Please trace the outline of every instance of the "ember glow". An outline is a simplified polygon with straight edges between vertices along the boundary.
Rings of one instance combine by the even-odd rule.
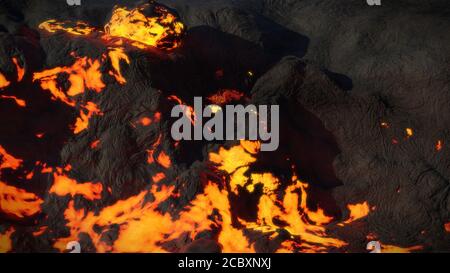
[[[128,57],[124,52],[123,48],[119,47],[120,48],[111,48],[111,49],[108,53],[108,55],[111,61],[112,66],[114,70],[115,71],[110,73],[114,76],[118,83],[122,84],[126,84],[126,79],[123,77],[120,66],[120,62],[123,61],[127,63],[128,64],[130,64],[130,61]]]
[[[381,122],[380,126],[383,128],[387,129],[388,127],[389,129],[389,123],[385,122]]]
[[[139,120],[141,121],[139,121],[142,126],[149,126],[152,122],[152,120],[151,119],[147,117],[144,117]]]
[[[219,105],[224,105],[229,103],[233,101],[237,101],[241,99],[244,95],[244,94],[235,90],[231,90],[225,89],[226,90],[221,90],[217,93],[208,97],[208,99],[211,103]]]
[[[94,140],[90,145],[91,149],[97,149],[99,146],[101,142],[100,140]]]
[[[95,33],[101,34],[104,40],[108,42],[112,38],[123,38],[127,40],[129,44],[138,48],[143,49],[150,47],[154,47],[165,50],[172,50],[180,46],[182,37],[184,34],[184,26],[175,15],[166,8],[160,5],[154,3],[152,4],[145,4],[132,9],[116,6],[113,11],[110,20],[104,27],[104,31],[100,29],[93,27],[86,23],[79,21],[75,22],[65,21],[60,21],[53,19],[48,20],[40,24],[39,28],[49,33],[63,32],[78,36],[86,36]],[[129,63],[128,57],[117,47],[108,52],[117,73],[114,75],[119,83],[123,83],[125,79],[122,77],[118,68],[118,61],[123,60]],[[118,40],[115,45],[122,45],[122,41]],[[144,15],[149,12],[153,14],[150,16]]]
[[[404,247],[394,246],[396,245],[381,244],[383,253],[409,253],[418,251],[423,249],[423,246],[417,245],[419,246]]]
[[[171,164],[171,160],[169,156],[163,151],[158,155],[157,161],[159,164],[165,168],[170,168]]]
[[[249,166],[256,161],[254,154],[258,153],[259,142],[252,143],[248,141],[241,141],[241,144],[233,147],[228,150],[221,147],[219,153],[210,153],[210,160],[218,165],[218,169],[226,172],[230,178],[230,187],[236,195],[238,187],[244,188],[248,191],[252,192],[256,184],[260,184],[263,188],[263,194],[260,198],[258,206],[258,219],[254,222],[239,221],[249,229],[256,230],[265,233],[273,233],[282,228],[288,231],[294,240],[304,240],[305,244],[296,244],[305,252],[321,252],[331,248],[339,248],[347,245],[343,241],[327,236],[325,226],[334,219],[326,215],[320,207],[316,211],[310,210],[307,206],[307,191],[308,185],[300,181],[294,174],[290,182],[291,184],[284,192],[284,198],[280,199],[276,193],[281,184],[279,179],[274,176],[270,173],[249,173]],[[287,224],[285,227],[275,223],[274,219],[278,219]],[[289,243],[285,243],[278,251],[285,251],[290,250],[282,248]]]
[[[80,112],[80,116],[78,117],[74,126],[74,133],[77,134],[87,129],[89,125],[89,120],[95,115],[102,115],[101,111],[95,103],[91,102],[87,102],[86,106],[81,107],[83,108]]]
[[[414,134],[414,132],[412,128],[406,128],[405,130],[407,138],[409,138],[413,136]]]

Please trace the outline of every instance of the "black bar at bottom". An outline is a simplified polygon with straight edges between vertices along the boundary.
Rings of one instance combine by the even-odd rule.
[[[19,273],[26,268],[42,271],[55,270],[60,273],[69,270],[76,270],[81,273],[98,271],[107,272],[111,269],[115,272],[122,272],[126,273],[137,272],[223,272],[295,272],[307,271],[320,272],[328,270],[337,271],[353,271],[365,272],[369,269],[379,272],[396,269],[402,270],[401,272],[420,266],[433,266],[428,269],[444,267],[450,255],[442,253],[428,254],[376,254],[85,254],[0,254],[0,269],[13,268]]]

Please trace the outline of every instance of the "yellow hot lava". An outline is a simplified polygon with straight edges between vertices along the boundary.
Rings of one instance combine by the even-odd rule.
[[[180,38],[184,30],[183,24],[177,20],[177,18],[165,8],[161,6],[156,6],[153,11],[157,16],[148,17],[144,14],[144,10],[149,8],[149,4],[144,5],[130,10],[123,7],[116,7],[113,11],[112,16],[109,22],[105,27],[105,32],[111,36],[118,37],[122,37],[134,41],[133,45],[142,48],[146,46],[151,46],[166,49],[174,49],[180,45]]]
[[[92,182],[79,183],[75,180],[70,178],[63,174],[54,173],[54,181],[52,186],[49,191],[50,193],[54,193],[60,196],[70,195],[73,197],[76,195],[82,195],[85,199],[89,200],[93,200],[100,199],[103,187],[101,183],[90,183]]]
[[[11,84],[10,83],[2,73],[0,71],[0,89],[2,89],[7,87]]]
[[[348,220],[341,224],[346,224],[350,223],[367,216],[369,214],[370,210],[369,206],[367,202],[362,202],[364,203],[356,204],[349,204],[347,207],[350,212],[350,215]]]
[[[69,67],[58,67],[40,72],[34,73],[33,78],[34,81],[39,81],[42,89],[50,91],[54,100],[58,99],[71,106],[75,106],[75,102],[71,98],[83,93],[86,88],[99,92],[105,87],[105,85],[102,80],[102,75],[100,71],[100,62],[97,60],[93,60],[87,57],[76,57],[75,63]],[[58,83],[58,76],[63,73],[69,75],[68,80],[70,83],[68,90],[63,90]],[[71,55],[75,57],[75,54]]]
[[[71,34],[78,35],[87,35],[93,32],[95,29],[87,24],[83,22],[78,22],[74,23],[70,22],[60,22],[56,20],[52,19],[44,22],[39,25],[39,29],[43,29],[51,33],[54,33],[58,31],[64,31]]]
[[[185,234],[192,241],[201,231],[218,230],[217,239],[224,252],[254,252],[254,246],[245,235],[245,231],[257,231],[276,235],[281,228],[290,234],[290,238],[281,243],[277,251],[282,252],[298,250],[306,252],[324,252],[331,249],[344,247],[347,243],[328,234],[327,227],[334,219],[326,214],[322,208],[310,209],[308,205],[308,184],[302,181],[294,174],[286,181],[269,172],[253,172],[250,166],[255,163],[260,149],[260,142],[242,141],[237,145],[228,149],[221,147],[217,152],[209,153],[209,161],[226,176],[227,187],[209,181],[203,189],[176,217],[160,210],[159,205],[173,197],[175,186],[166,186],[159,182],[167,177],[163,172],[156,173],[152,178],[154,186],[124,200],[120,200],[95,212],[75,206],[74,197],[79,194],[88,201],[100,200],[103,188],[101,183],[80,183],[59,172],[53,173],[54,179],[50,192],[60,196],[70,196],[71,200],[64,214],[70,232],[69,236],[55,240],[54,247],[63,251],[69,241],[77,240],[81,233],[88,234],[98,252],[163,252],[170,251],[163,245]],[[75,98],[87,89],[97,92],[104,90],[102,66],[108,56],[112,67],[108,74],[121,84],[127,83],[120,69],[121,62],[130,63],[121,42],[108,48],[102,59],[93,59],[86,57],[76,57],[73,65],[53,68],[33,74],[33,80],[38,81],[43,89],[51,92],[53,99],[58,99],[71,106],[76,106]],[[152,46],[164,49],[173,49],[179,46],[184,27],[173,14],[161,6],[154,9],[157,16],[147,17],[143,13],[148,4],[134,9],[115,7],[110,21],[105,27],[106,36],[126,38],[136,47]],[[0,182],[0,211],[20,217],[31,216],[40,211],[41,199],[36,195]],[[264,189],[258,201],[256,219],[252,221],[239,220],[234,224],[229,195],[238,194],[240,189],[253,193],[257,185]],[[40,28],[49,32],[64,31],[76,35],[89,35],[96,29],[80,22],[71,25],[51,20],[41,24]],[[89,101],[81,110],[74,129],[75,135],[88,128],[90,118],[95,114],[102,114],[95,103]],[[161,142],[161,134],[148,152],[148,164],[156,162],[165,169],[172,168],[172,159],[162,150],[155,159],[154,154]],[[364,202],[360,204],[348,205],[350,217],[341,224],[347,224],[367,216],[370,211],[368,203]],[[236,91],[226,90],[208,99],[219,104],[241,99],[244,95]],[[0,145],[1,168],[18,169],[23,162],[10,155]],[[103,237],[110,230],[118,227],[117,240],[107,242]],[[58,82],[61,74],[68,75],[69,88],[65,91]],[[0,251],[11,249],[10,242],[0,235]],[[23,78],[25,71],[14,58],[19,81]],[[0,73],[0,88],[8,86],[10,82]],[[140,120],[142,126],[149,126],[154,121],[147,117]],[[186,108],[193,124],[195,120],[191,106]],[[97,148],[99,139],[91,143],[91,149]],[[182,103],[178,97],[170,96],[172,100]],[[388,250],[394,251],[396,247],[387,245]],[[406,135],[413,136],[412,128]],[[282,180],[287,187],[282,187]],[[13,231],[9,231],[8,239]],[[47,168],[45,172],[53,171]]]

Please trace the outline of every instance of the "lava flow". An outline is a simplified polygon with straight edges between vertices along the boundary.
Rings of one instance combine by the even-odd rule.
[[[10,83],[2,73],[0,71],[0,89],[8,87],[10,84]]]
[[[18,218],[20,219],[34,215],[41,211],[40,205],[44,202],[35,194],[7,184],[0,179],[0,212],[14,218]],[[23,160],[17,158],[10,154],[0,145],[0,175],[5,170],[9,169],[12,170],[17,170],[22,167]],[[2,247],[0,244],[0,250]]]
[[[95,54],[82,54],[74,47],[67,51],[67,59],[55,66],[42,66],[34,70],[16,57],[10,58],[16,70],[16,77],[0,73],[0,92],[18,87],[18,82],[29,84],[43,102],[24,100],[14,95],[0,93],[0,98],[15,101],[14,109],[27,118],[35,115],[33,105],[44,108],[51,105],[60,110],[51,120],[65,128],[45,127],[48,131],[43,130],[41,120],[23,129],[31,131],[32,140],[24,138],[25,148],[14,146],[8,137],[0,150],[0,219],[6,219],[0,225],[0,252],[14,252],[22,249],[18,246],[23,234],[35,240],[35,251],[66,251],[68,242],[79,241],[87,245],[90,252],[190,252],[196,243],[207,241],[210,248],[203,251],[241,252],[349,252],[349,243],[338,235],[339,231],[363,223],[375,209],[366,199],[343,205],[340,218],[315,202],[313,181],[303,181],[295,164],[288,163],[290,170],[281,174],[261,163],[261,143],[257,141],[218,142],[192,151],[190,146],[170,139],[168,131],[169,115],[164,106],[175,103],[182,104],[193,125],[197,122],[194,109],[183,102],[179,93],[169,95],[172,90],[150,92],[144,89],[133,73],[143,64],[135,60],[136,54],[150,54],[148,48],[157,48],[160,54],[171,54],[181,46],[185,28],[177,16],[167,8],[152,2],[133,8],[115,6],[108,24],[99,27],[83,22],[48,20],[38,25],[43,36],[53,37],[56,33],[65,33],[64,39],[84,39],[95,42],[99,52]],[[247,93],[230,88],[221,89],[207,98],[210,102],[221,105],[250,100]],[[404,248],[386,244],[385,250],[395,252],[420,250],[420,246]],[[182,153],[202,157],[194,162],[183,162]],[[148,96],[141,101],[129,91],[133,88]],[[247,198],[254,201],[239,206],[237,201]],[[66,133],[63,139],[56,138],[60,130]],[[51,143],[50,149],[39,145],[46,141]],[[28,151],[29,146],[42,148],[32,152]],[[136,108],[130,109],[133,103],[139,104]],[[239,210],[250,210],[242,215]],[[411,129],[407,137],[414,136]]]
[[[104,27],[104,29],[94,27],[84,22],[58,21],[54,19],[47,20],[39,25],[39,28],[50,33],[55,33],[60,31],[79,36],[86,36],[97,33],[101,35],[104,40],[108,41],[114,38],[123,38],[131,45],[141,49],[148,47],[154,47],[165,50],[175,49],[181,45],[181,40],[184,33],[184,26],[173,13],[163,6],[152,3],[142,5],[132,9],[116,6],[113,11],[110,20]],[[126,59],[125,55],[121,54],[122,58]]]
[[[145,10],[149,8],[149,4],[129,10],[121,7],[116,7],[113,12],[110,22],[105,27],[105,32],[111,36],[116,37],[122,37],[134,41],[133,45],[143,49],[146,46],[152,46],[164,49],[174,49],[180,45],[180,38],[184,31],[184,27],[182,23],[178,21],[176,17],[165,8],[161,6],[158,6],[153,9],[153,16],[147,16],[144,14]]]

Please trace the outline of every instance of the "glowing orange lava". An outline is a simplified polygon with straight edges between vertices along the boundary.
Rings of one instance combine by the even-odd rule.
[[[0,89],[2,89],[7,87],[11,84],[10,83],[2,73],[0,71]]]
[[[348,220],[343,223],[346,224],[350,223],[367,216],[369,214],[370,210],[369,206],[367,202],[362,202],[364,203],[354,204],[349,204],[347,207],[350,212],[350,215]]]
[[[54,173],[54,181],[52,186],[48,192],[53,193],[60,196],[70,195],[73,197],[76,195],[82,195],[85,199],[89,200],[93,200],[100,199],[103,188],[101,183],[90,183],[92,182],[79,183],[75,180],[68,177],[62,174]]]
[[[168,168],[171,166],[171,160],[169,156],[163,151],[158,155],[157,161],[160,165],[167,169]]]
[[[158,6],[154,8],[155,16],[148,17],[144,14],[146,9],[147,9],[151,6],[147,4],[130,10],[123,7],[116,7],[113,11],[112,16],[109,22],[105,27],[105,33],[115,37],[122,37],[133,41],[133,45],[142,48],[146,46],[151,46],[166,49],[174,49],[180,45],[180,38],[184,30],[183,24],[177,20],[175,16],[162,6]]]
[[[423,246],[417,245],[418,246],[405,247],[401,247],[393,245],[389,245],[381,243],[381,252],[384,253],[409,253],[423,249]]]
[[[80,110],[80,115],[76,120],[73,131],[76,135],[83,131],[87,129],[89,125],[89,120],[92,116],[97,115],[102,115],[102,113],[96,104],[92,102],[87,102],[87,103],[83,108],[85,109]],[[87,111],[87,113],[84,112]]]
[[[90,145],[91,149],[95,149],[98,148],[99,145],[101,141],[100,140],[96,140],[92,142],[91,143]]]
[[[12,250],[12,244],[11,235],[15,232],[14,228],[10,228],[3,233],[0,233],[0,253],[6,253]]]
[[[41,211],[40,205],[44,202],[38,196],[33,193],[30,193],[22,189],[21,189],[8,185],[0,180],[0,212],[20,218],[31,216]]]
[[[19,168],[22,164],[23,160],[16,158],[10,154],[0,145],[0,170],[3,169],[10,168],[15,170]]]
[[[409,138],[413,136],[414,132],[412,128],[406,128],[405,130],[407,138]]]
[[[139,120],[141,121],[139,121],[142,126],[149,126],[152,122],[152,120],[151,119],[147,117],[144,117]]]
[[[446,232],[450,232],[450,222],[446,223],[444,226],[444,230],[445,228]]]
[[[1,95],[0,98],[6,99],[10,99],[14,101],[18,106],[22,107],[26,107],[26,103],[25,101],[14,96]]]
[[[99,70],[100,66],[100,62],[97,60],[93,60],[86,57],[76,57],[75,63],[69,67],[58,67],[40,72],[34,73],[33,78],[34,81],[39,81],[42,89],[50,91],[54,100],[58,99],[71,106],[75,106],[75,102],[71,98],[83,93],[84,93],[85,88],[99,92],[105,87],[105,85],[102,80],[102,75]],[[68,90],[63,90],[58,83],[58,77],[62,72],[69,75],[68,80],[70,83]]]
[[[19,63],[18,59],[15,57],[13,57],[12,60],[16,67],[17,75],[17,81],[20,82],[23,78],[25,74],[25,70]]]
[[[156,183],[157,183],[166,177],[164,173],[159,173],[155,174],[152,178],[153,182]]]
[[[127,62],[125,63],[130,64],[130,61],[128,57],[124,52],[123,48],[119,47],[120,48],[110,48],[108,55],[111,61],[111,64],[114,70],[115,71],[110,73],[110,74],[115,77],[116,80],[121,84],[125,84],[126,80],[123,76],[121,72],[120,63],[122,61]]]

